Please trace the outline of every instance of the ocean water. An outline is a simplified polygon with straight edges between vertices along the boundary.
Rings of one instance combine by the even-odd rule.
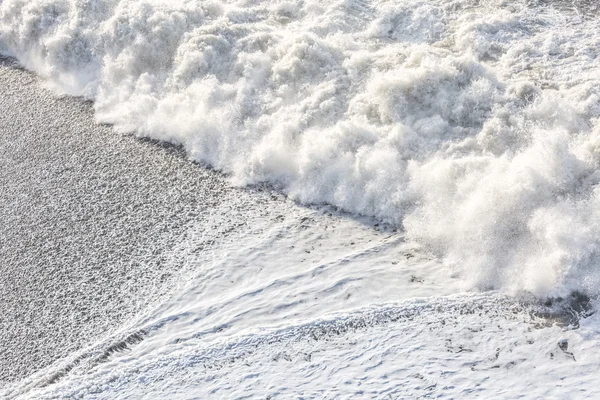
[[[252,1],[230,2],[169,1],[35,1],[3,0],[0,18],[1,49],[66,93],[93,99],[98,122],[113,124],[116,130],[183,145],[191,159],[203,162],[226,173],[239,185],[268,182],[302,203],[328,203],[350,212],[377,217],[401,226],[409,237],[425,246],[462,274],[472,287],[526,290],[544,294],[570,289],[595,291],[599,284],[597,275],[599,225],[597,183],[597,120],[600,115],[598,39],[599,23],[592,2],[547,2],[485,0],[373,2],[351,1]]]
[[[598,395],[593,379],[599,363],[597,316],[579,319],[578,311],[590,315],[600,291],[600,21],[595,1],[458,0],[334,1],[0,0],[0,53],[36,73],[47,90],[92,101],[95,121],[110,126],[114,135],[129,134],[181,147],[189,160],[221,172],[232,192],[185,225],[184,233],[169,241],[169,256],[183,265],[168,292],[114,327],[3,390],[6,397],[41,398],[396,398],[516,398],[592,398]]]

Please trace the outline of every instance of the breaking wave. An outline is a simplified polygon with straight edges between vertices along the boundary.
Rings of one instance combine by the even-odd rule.
[[[317,0],[152,0],[4,0],[0,2],[0,53],[14,57],[62,92],[93,99],[98,122],[113,124],[116,130],[183,145],[191,159],[208,164],[229,174],[234,182],[241,185],[269,182],[302,203],[329,203],[351,212],[374,216],[403,227],[407,236],[446,262],[471,287],[529,291],[545,294],[577,290],[594,293],[600,291],[600,46],[600,20],[586,12],[585,2],[567,10],[561,2],[478,0]]]

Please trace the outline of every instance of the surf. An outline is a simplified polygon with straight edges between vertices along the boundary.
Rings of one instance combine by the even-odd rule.
[[[563,295],[574,290],[595,294],[599,288],[598,253],[600,232],[598,154],[600,96],[597,78],[599,19],[582,12],[548,2],[537,5],[523,1],[361,1],[291,2],[270,0],[253,2],[184,1],[42,1],[4,0],[0,6],[0,51],[44,77],[55,90],[93,100],[96,119],[120,131],[184,146],[189,158],[222,171],[238,186],[267,183],[303,204],[327,203],[354,214],[371,216],[402,228],[408,237],[436,255],[471,288],[528,291],[541,295]]]

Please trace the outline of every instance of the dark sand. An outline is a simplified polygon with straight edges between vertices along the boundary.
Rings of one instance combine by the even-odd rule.
[[[60,97],[41,87],[38,78],[16,67],[11,60],[0,59],[0,275],[0,387],[25,376],[70,353],[122,323],[166,291],[186,260],[173,261],[169,254],[185,234],[187,225],[208,209],[239,190],[231,189],[220,175],[187,161],[179,149],[118,134],[94,122],[92,105],[77,99]]]

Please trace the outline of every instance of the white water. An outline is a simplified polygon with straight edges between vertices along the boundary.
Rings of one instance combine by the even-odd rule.
[[[600,291],[600,72],[600,20],[582,0],[576,9],[564,9],[565,1],[486,0],[352,1],[0,0],[0,53],[15,57],[57,91],[93,99],[97,121],[113,124],[116,129],[183,145],[191,158],[225,171],[238,186],[266,182],[303,203],[327,203],[353,213],[376,217],[403,229],[400,234],[355,217],[333,215],[244,192],[230,194],[198,221],[191,221],[189,231],[169,254],[186,264],[179,287],[144,313],[35,374],[4,388],[0,396],[30,398],[299,398],[409,398],[417,396],[507,398],[597,398],[599,316],[583,320],[579,330],[539,326],[549,322],[529,314],[533,311],[501,292],[523,292],[554,296],[577,290],[596,296]],[[491,288],[501,290],[480,294],[458,292]],[[568,350],[557,345],[567,339]]]
[[[583,326],[575,330],[553,325],[530,313],[536,309],[495,292],[456,294],[461,283],[393,232],[362,225],[347,218],[299,208],[285,203],[274,203],[266,213],[250,207],[243,213],[230,205],[248,200],[242,195],[203,217],[203,224],[192,225],[185,241],[172,251],[174,257],[185,258],[191,267],[178,289],[158,305],[99,340],[1,391],[0,397],[24,399],[255,399],[332,398],[403,399],[424,397],[449,398],[596,398],[599,394],[597,380],[600,321],[597,315],[581,321]],[[121,349],[109,351],[116,343],[127,343]],[[122,340],[138,332],[140,340]],[[568,342],[568,349],[560,350],[559,343]],[[270,217],[280,213],[275,222]]]
[[[441,258],[470,287],[533,291],[538,294],[556,294],[575,289],[596,293],[600,288],[600,197],[598,172],[600,133],[600,19],[591,14],[557,10],[561,4],[529,5],[523,0],[291,1],[173,1],[3,0],[0,6],[0,49],[43,76],[61,91],[94,99],[98,121],[114,124],[116,129],[183,145],[192,159],[209,164],[225,172],[239,185],[268,181],[303,203],[329,203],[348,211],[377,217],[404,226],[407,236]]]

